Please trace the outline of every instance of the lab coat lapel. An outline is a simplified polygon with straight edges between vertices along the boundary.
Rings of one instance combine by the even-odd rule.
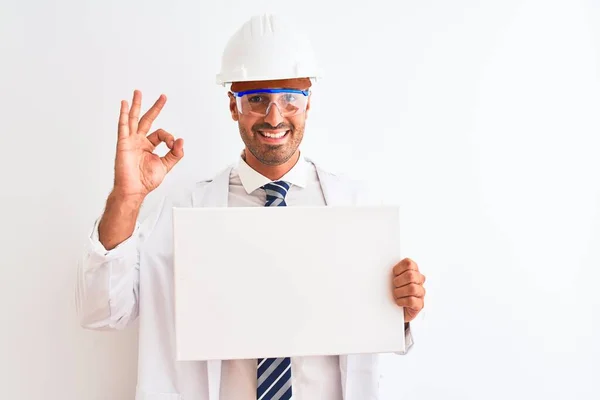
[[[229,181],[230,176],[233,166],[229,166],[218,174],[211,180],[200,182],[194,192],[193,201],[193,207],[226,207],[228,203]]]
[[[354,354],[350,355],[340,355],[339,360],[342,392],[344,400],[373,400],[379,398],[378,388],[379,382],[378,359],[377,355],[373,354]],[[329,172],[323,170],[316,164],[315,164],[327,206],[351,206],[357,204],[357,197],[356,188],[352,184]]]
[[[328,171],[324,170],[317,164],[315,164],[318,176],[325,199],[326,204],[329,206],[348,206],[356,204],[356,199],[355,188],[345,179],[343,179],[336,175]]]

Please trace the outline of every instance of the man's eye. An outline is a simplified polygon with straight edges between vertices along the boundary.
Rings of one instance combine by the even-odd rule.
[[[296,100],[296,96],[293,94],[287,94],[282,98],[287,102],[294,102]]]
[[[249,97],[248,101],[251,103],[259,103],[263,100],[262,96],[260,96],[256,95],[258,96],[253,96]]]

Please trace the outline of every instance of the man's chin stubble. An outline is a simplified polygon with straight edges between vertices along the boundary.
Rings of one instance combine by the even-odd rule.
[[[282,159],[283,158],[278,158],[274,159],[272,158],[268,158],[263,155],[252,152],[255,158],[256,158],[263,164],[271,166],[276,166],[281,165],[285,163],[290,160],[293,155],[293,154],[290,155]]]

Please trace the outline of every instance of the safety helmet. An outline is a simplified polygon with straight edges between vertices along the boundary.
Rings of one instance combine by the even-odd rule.
[[[266,14],[251,17],[234,33],[227,43],[222,55],[220,72],[216,77],[216,83],[223,86],[236,82],[302,78],[310,78],[315,81],[321,75],[313,49],[307,35],[302,32],[292,21],[280,15]]]

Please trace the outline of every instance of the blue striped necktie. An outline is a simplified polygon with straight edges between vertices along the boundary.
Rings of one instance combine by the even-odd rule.
[[[290,400],[292,396],[291,360],[288,356],[281,358],[263,358],[257,360],[257,400]],[[289,183],[282,181],[277,181],[265,185],[263,188],[266,192],[267,197],[265,206],[286,206],[285,197],[290,187]]]

